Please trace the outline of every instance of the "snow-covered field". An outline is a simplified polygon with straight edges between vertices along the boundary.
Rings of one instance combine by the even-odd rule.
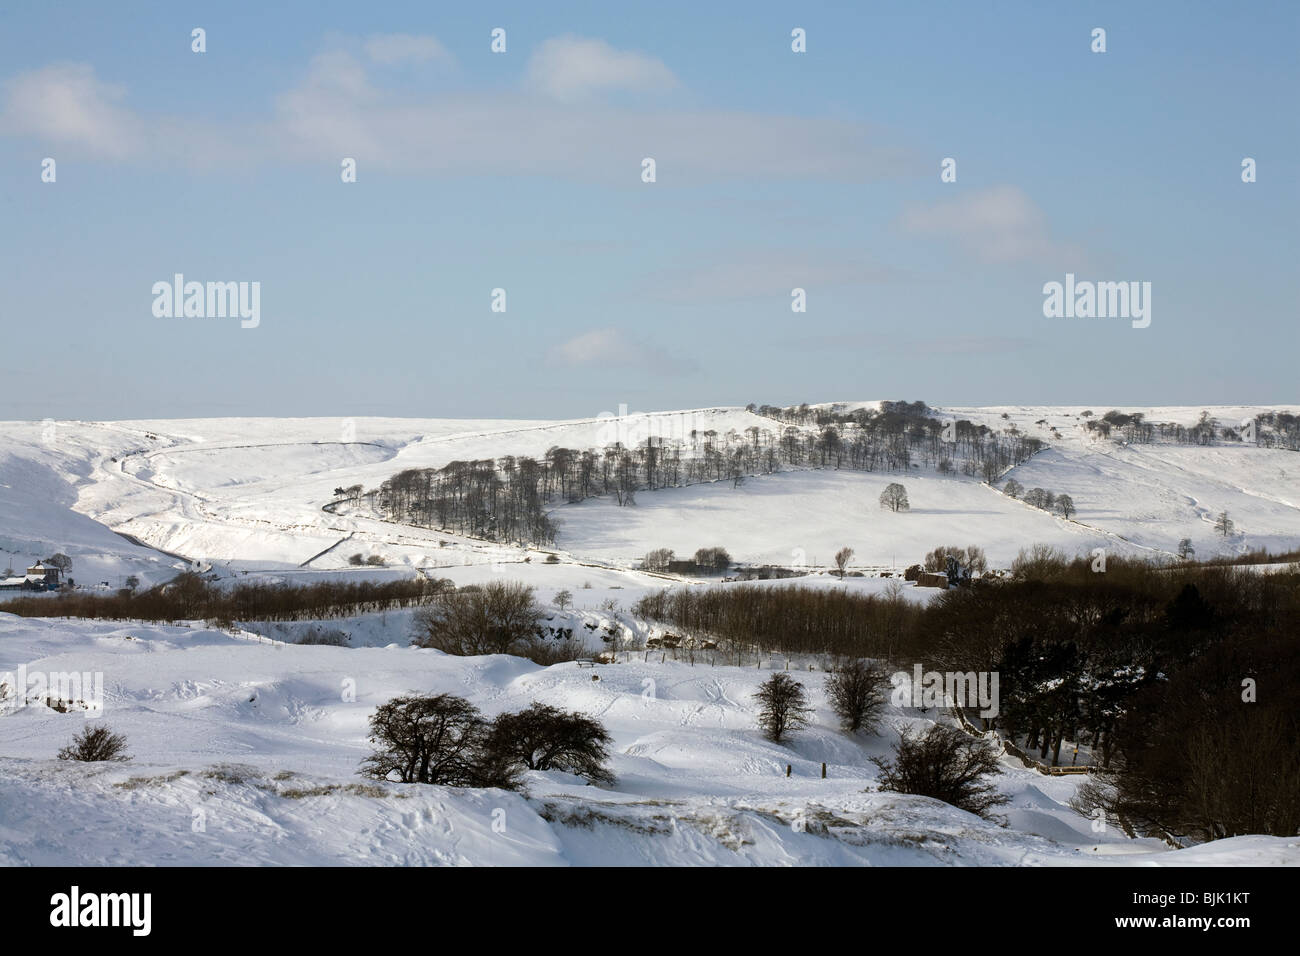
[[[29,705],[0,719],[0,864],[419,864],[554,865],[757,864],[992,865],[1296,863],[1300,858],[1298,841],[1252,836],[1176,852],[1153,840],[1127,840],[1115,827],[1102,834],[1064,805],[1075,784],[1008,765],[999,785],[1011,796],[1005,828],[929,799],[876,792],[869,757],[886,754],[894,729],[926,718],[892,708],[882,736],[851,739],[837,731],[821,690],[823,673],[799,673],[816,705],[816,723],[779,747],[758,732],[752,695],[768,670],[640,661],[585,670],[572,663],[545,668],[511,657],[458,658],[408,647],[342,648],[274,644],[206,629],[20,619],[0,614],[0,642],[6,668],[25,662],[29,672],[102,672],[105,698],[102,718]],[[375,783],[354,775],[368,748],[366,716],[381,702],[409,690],[465,695],[489,716],[536,700],[595,715],[612,733],[616,786],[600,790],[562,773],[531,773],[526,794]],[[116,765],[71,765],[49,759],[88,720],[104,720],[129,738],[132,761]]]
[[[816,672],[800,672],[817,706],[815,724],[781,747],[760,737],[752,695],[765,670],[641,659],[584,670],[570,664],[546,668],[506,657],[458,658],[409,647],[410,612],[324,623],[351,635],[350,647],[294,646],[303,628],[251,624],[237,635],[207,629],[0,616],[0,671],[103,673],[106,721],[130,739],[131,763],[87,768],[51,759],[88,718],[34,704],[0,718],[0,863],[121,863],[840,864],[1300,863],[1298,842],[1252,836],[1174,852],[1161,843],[1098,832],[1067,806],[1078,778],[1047,778],[1008,762],[999,786],[1012,797],[1005,828],[930,800],[877,792],[870,757],[886,754],[898,728],[927,717],[891,709],[881,736],[850,739],[836,730]],[[939,412],[1041,437],[1051,447],[1010,474],[1024,485],[1072,495],[1079,512],[1067,522],[958,475],[801,471],[638,494],[635,508],[600,499],[556,507],[558,564],[543,553],[393,524],[367,514],[323,511],[337,486],[375,486],[402,469],[600,444],[651,433],[780,427],[742,409],[724,409],[572,422],[343,419],[0,423],[0,565],[20,569],[57,551],[70,555],[78,585],[163,582],[197,559],[225,580],[428,574],[466,584],[503,577],[532,584],[543,601],[570,589],[577,619],[616,615],[635,631],[627,611],[641,594],[674,582],[630,568],[648,549],[724,546],[737,561],[823,567],[847,544],[862,568],[903,568],[939,544],[981,545],[995,566],[1007,566],[1021,548],[1040,542],[1066,551],[1168,554],[1187,536],[1201,555],[1300,548],[1300,455],[1251,447],[1124,446],[1087,435],[1079,408],[940,409]],[[468,697],[489,716],[537,700],[596,715],[614,735],[615,787],[601,790],[558,774],[531,774],[528,796],[368,782],[354,773],[366,752],[366,718],[379,703],[406,691],[452,692]],[[817,573],[794,583],[880,592],[894,585],[878,576],[839,580]],[[882,486],[896,479],[907,485],[912,511],[888,514],[876,504]],[[1201,408],[1144,410],[1152,420],[1195,421]],[[1225,541],[1211,527],[1219,511],[1228,510],[1240,534]],[[349,569],[349,555],[382,556],[387,568]],[[1225,423],[1260,410],[1210,408]],[[908,588],[905,597],[926,601],[934,592]]]

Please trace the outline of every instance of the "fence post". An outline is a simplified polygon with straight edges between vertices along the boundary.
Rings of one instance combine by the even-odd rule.
[[[791,777],[792,769],[792,765],[788,764],[786,770],[786,777],[789,778]]]
[[[821,775],[822,779],[826,779],[827,775],[827,766],[826,762],[822,762],[821,767]]]

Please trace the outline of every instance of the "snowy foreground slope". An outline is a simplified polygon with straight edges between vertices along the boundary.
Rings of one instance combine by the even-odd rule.
[[[664,864],[865,865],[1300,864],[1300,841],[1250,836],[1177,852],[1154,840],[1128,840],[1115,829],[1100,834],[1065,805],[1076,783],[1007,765],[999,786],[1012,797],[1004,828],[930,799],[876,792],[869,757],[886,753],[895,728],[927,718],[907,710],[890,709],[882,737],[847,738],[836,730],[816,673],[801,673],[816,706],[815,724],[780,747],[761,738],[751,696],[767,672],[748,668],[643,662],[582,669],[570,663],[545,669],[511,657],[456,658],[408,647],[348,648],[281,645],[205,629],[23,619],[0,614],[4,669],[24,662],[29,671],[98,671],[104,674],[105,710],[101,719],[30,704],[0,720],[0,864],[300,864],[653,865]],[[366,753],[366,717],[383,700],[411,690],[463,694],[490,716],[538,700],[596,715],[612,733],[616,786],[601,790],[563,774],[530,774],[527,794],[368,782],[353,772]],[[69,765],[50,758],[88,720],[104,719],[129,738],[132,761],[119,765]],[[355,682],[355,701],[341,693],[347,681]]]

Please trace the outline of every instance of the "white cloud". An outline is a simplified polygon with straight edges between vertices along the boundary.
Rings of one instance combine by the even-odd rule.
[[[333,54],[328,61],[318,57],[304,83],[278,98],[276,122],[266,130],[266,142],[278,145],[278,154],[316,161],[348,155],[393,171],[447,175],[533,175],[640,186],[641,158],[655,157],[660,182],[678,185],[735,178],[797,178],[858,182],[906,173],[909,166],[901,151],[883,144],[866,126],[842,121],[715,111],[644,111],[590,104],[573,105],[508,93],[442,95],[415,102],[372,89],[367,82],[335,83],[333,73],[348,77],[365,71],[345,54]]]
[[[1049,234],[1045,213],[1018,187],[1004,185],[966,193],[954,198],[908,209],[898,221],[903,230],[916,235],[952,239],[977,260],[987,263],[1006,263],[1026,261],[1041,261],[1063,255],[1080,256],[1078,250],[1053,240]]]
[[[693,363],[670,356],[663,350],[631,338],[624,331],[614,328],[601,328],[582,333],[552,348],[548,356],[551,362],[572,367],[645,368],[665,372],[677,373],[693,367]]]
[[[528,66],[528,86],[561,101],[577,101],[608,91],[626,91],[648,93],[668,92],[679,86],[677,78],[661,60],[641,53],[617,50],[603,40],[566,35],[545,40],[531,56]]]
[[[836,182],[864,182],[908,174],[915,162],[862,123],[742,112],[628,109],[592,103],[562,103],[519,92],[460,92],[414,97],[406,91],[375,85],[363,60],[343,50],[316,55],[299,83],[274,98],[272,113],[220,122],[131,110],[120,88],[99,82],[89,65],[50,66],[9,80],[0,133],[84,146],[97,156],[145,164],[174,163],[196,168],[240,163],[337,165],[341,157],[354,157],[367,168],[408,174],[450,176],[540,176],[651,189],[737,179],[801,179]],[[655,157],[660,185],[641,185],[641,158]]]
[[[70,145],[85,148],[97,155],[121,160],[140,150],[142,130],[136,117],[119,105],[125,96],[125,88],[100,82],[91,65],[78,63],[58,63],[15,76],[4,84],[5,98],[0,124],[5,130],[33,136],[59,146]]]
[[[384,34],[370,36],[365,42],[364,47],[366,54],[372,61],[388,65],[407,61],[422,62],[436,61],[451,62],[453,58],[436,37],[429,35],[395,34]]]

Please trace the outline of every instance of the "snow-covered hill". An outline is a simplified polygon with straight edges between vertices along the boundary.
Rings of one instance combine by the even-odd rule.
[[[1253,836],[1175,852],[1154,840],[1128,840],[1116,829],[1094,834],[1090,820],[1065,807],[1075,782],[1007,766],[1000,785],[1011,796],[1005,828],[927,798],[877,792],[869,757],[886,753],[891,735],[850,739],[837,731],[822,692],[823,673],[799,673],[816,706],[815,724],[781,747],[764,740],[757,728],[753,693],[768,670],[653,661],[586,669],[569,664],[545,668],[511,657],[457,658],[407,647],[353,648],[281,645],[205,629],[19,619],[0,613],[0,671],[24,662],[29,672],[86,671],[104,674],[104,713],[94,718],[31,704],[0,719],[0,864],[464,864],[497,865],[667,864],[998,865],[1277,863],[1300,861],[1297,841]],[[531,773],[527,794],[376,783],[354,775],[367,750],[367,717],[379,703],[410,690],[466,696],[489,716],[539,701],[596,715],[612,733],[616,786],[599,790],[563,773]],[[104,720],[128,738],[132,761],[120,765],[72,765],[49,759],[88,720]],[[926,722],[919,713],[892,709],[887,729]]]
[[[0,558],[16,568],[57,550],[81,558],[80,577],[84,583],[136,573],[149,580],[170,574],[175,555],[243,570],[342,569],[352,554],[379,555],[391,566],[438,568],[522,560],[526,552],[378,520],[360,511],[324,512],[338,486],[376,487],[399,470],[511,455],[543,456],[549,447],[600,448],[614,440],[629,444],[652,434],[683,438],[691,432],[743,433],[750,426],[779,431],[781,424],[740,409],[709,409],[561,422],[359,419],[248,419],[104,423],[0,423]],[[1300,547],[1300,461],[1293,452],[1237,444],[1212,446],[1132,445],[1097,438],[1083,428],[1082,408],[938,408],[939,417],[962,418],[1042,439],[1049,447],[1005,477],[1072,497],[1078,510],[1069,521],[1010,499],[975,479],[919,469],[910,473],[799,471],[750,478],[738,489],[727,482],[640,493],[636,508],[619,508],[604,498],[553,508],[561,529],[557,547],[574,558],[628,567],[651,548],[670,547],[682,553],[720,544],[741,562],[826,564],[840,546],[852,546],[860,566],[906,566],[939,544],[979,544],[997,565],[1008,565],[1022,546],[1043,542],[1075,554],[1103,546],[1121,553],[1169,554],[1188,536],[1201,557],[1261,547],[1278,550]],[[876,505],[881,487],[895,479],[907,485],[913,511],[889,516]],[[1201,408],[1144,409],[1152,420],[1194,423]],[[1213,529],[1214,515],[1227,510],[1239,534],[1224,540]],[[1222,422],[1238,421],[1264,409],[1210,408]],[[163,552],[136,547],[85,518]]]
[[[102,673],[107,721],[130,740],[130,764],[70,767],[51,757],[88,718],[36,704],[0,718],[0,863],[129,863],[850,864],[1300,863],[1297,842],[1251,836],[1182,851],[1099,832],[1067,806],[1078,778],[1047,778],[1008,762],[999,786],[1012,797],[1006,829],[930,800],[877,792],[870,757],[886,753],[895,730],[930,718],[908,710],[890,710],[884,736],[848,739],[835,728],[816,671],[800,673],[816,704],[816,722],[784,748],[760,737],[752,696],[764,669],[643,658],[592,670],[568,664],[545,668],[507,657],[457,658],[409,647],[411,613],[395,612],[321,624],[348,632],[351,647],[289,645],[314,625],[250,625],[240,632],[0,616],[0,673],[17,669]],[[1201,557],[1255,547],[1300,549],[1300,455],[1244,445],[1122,445],[1087,433],[1080,408],[937,409],[937,413],[1041,437],[1049,447],[1010,474],[1022,484],[1071,495],[1079,511],[1070,520],[1035,509],[962,475],[804,470],[639,494],[634,508],[597,498],[553,509],[561,529],[554,555],[385,522],[361,508],[324,509],[340,486],[374,487],[402,469],[633,441],[639,437],[782,427],[743,409],[721,409],[569,422],[354,419],[0,423],[0,564],[20,568],[57,551],[71,556],[78,584],[163,581],[199,559],[224,581],[425,574],[467,584],[503,577],[532,584],[543,602],[569,589],[575,620],[616,619],[636,631],[628,611],[639,596],[673,580],[631,568],[647,550],[723,546],[741,562],[824,567],[838,548],[851,545],[859,568],[903,568],[939,544],[981,545],[994,565],[1007,566],[1021,548],[1041,542],[1075,554],[1103,546],[1117,553],[1168,554],[1187,536]],[[615,788],[599,789],[559,774],[531,774],[528,795],[377,784],[356,776],[373,707],[405,691],[447,691],[467,696],[489,716],[537,700],[596,715],[613,733]],[[880,593],[896,583],[870,574],[841,581],[818,573],[799,583]],[[913,510],[893,515],[876,503],[885,482],[905,482]],[[1151,419],[1194,422],[1202,409],[1145,409]],[[1225,509],[1240,533],[1225,541],[1211,527]],[[386,567],[351,568],[353,554],[380,557]],[[1262,410],[1208,409],[1225,422]],[[908,600],[929,600],[935,591],[906,588]]]

